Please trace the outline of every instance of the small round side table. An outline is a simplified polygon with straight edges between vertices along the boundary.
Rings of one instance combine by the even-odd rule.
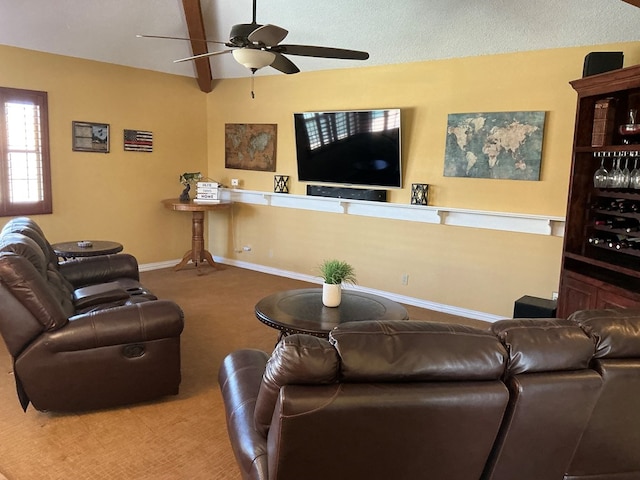
[[[123,249],[123,245],[117,242],[111,241],[80,241],[64,242],[53,244],[52,247],[57,256],[65,260],[81,257],[88,257],[113,254],[121,252]]]

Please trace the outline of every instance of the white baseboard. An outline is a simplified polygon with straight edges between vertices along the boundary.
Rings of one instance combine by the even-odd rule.
[[[348,288],[385,297],[400,303],[405,304],[471,319],[481,320],[489,322],[493,322],[506,318],[486,313],[428,301],[416,298],[378,290],[359,286],[348,286]],[[316,284],[320,284],[319,278],[311,275],[302,274],[257,264],[219,257],[214,257],[215,261],[220,263],[260,272],[284,277]],[[140,272],[172,267],[179,263],[181,259],[167,261],[140,265],[139,268]]]
[[[177,265],[183,259],[174,259],[176,260],[171,260],[160,262],[144,264],[139,265],[139,271],[142,272],[155,270],[160,269],[173,267]]]

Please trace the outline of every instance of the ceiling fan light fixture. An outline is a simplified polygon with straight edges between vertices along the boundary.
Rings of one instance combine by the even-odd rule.
[[[251,48],[240,48],[232,51],[232,55],[237,62],[249,69],[259,69],[270,65],[274,62],[276,55],[273,53],[268,51]]]

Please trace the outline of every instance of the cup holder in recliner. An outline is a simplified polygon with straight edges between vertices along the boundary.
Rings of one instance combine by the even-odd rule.
[[[123,347],[122,354],[127,358],[138,358],[143,356],[145,352],[145,347],[141,344],[131,344]]]
[[[133,287],[135,288],[130,288],[126,289],[127,293],[132,296],[137,295],[141,295],[146,292],[143,289],[139,287]]]

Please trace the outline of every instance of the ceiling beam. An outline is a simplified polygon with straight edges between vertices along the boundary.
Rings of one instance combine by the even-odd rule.
[[[628,3],[637,7],[640,7],[640,0],[622,0],[627,3]]]
[[[194,56],[208,52],[200,0],[182,0],[189,36],[189,38],[197,40],[191,40],[191,47]],[[212,78],[210,61],[209,57],[205,57],[194,60],[196,71],[198,84],[202,92],[208,93],[212,91]]]

